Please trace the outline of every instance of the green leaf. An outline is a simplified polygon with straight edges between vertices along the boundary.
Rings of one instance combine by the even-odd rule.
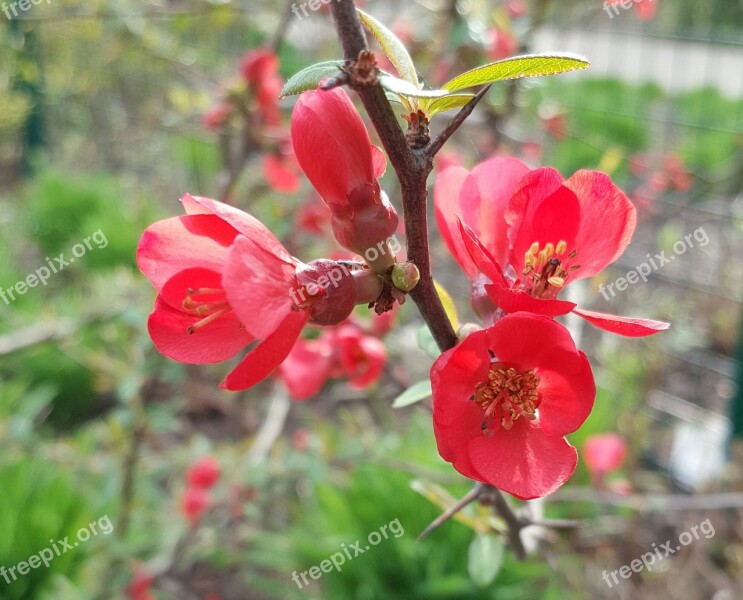
[[[471,93],[452,93],[445,97],[430,100],[426,100],[421,103],[421,109],[429,119],[436,114],[464,106],[476,95]]]
[[[420,89],[416,68],[407,50],[402,42],[384,25],[374,18],[357,8],[357,11],[363,23],[375,37],[385,54],[395,67],[401,77]]]
[[[300,71],[294,75],[287,81],[282,89],[281,94],[282,98],[292,95],[296,95],[306,91],[315,90],[324,78],[338,75],[340,68],[345,62],[341,60],[327,61],[312,65]]]
[[[395,399],[392,404],[392,408],[400,408],[408,406],[420,401],[431,396],[432,392],[431,384],[430,380],[424,380],[412,385]]]
[[[452,326],[456,332],[459,328],[459,323],[456,308],[453,299],[446,289],[442,285],[435,281],[434,282],[435,288],[441,300],[444,309],[450,321]]]
[[[423,325],[416,333],[416,341],[418,346],[431,357],[437,358],[441,353],[435,340],[427,325]]]
[[[552,75],[589,67],[590,63],[582,57],[567,55],[540,54],[513,57],[478,67],[459,75],[442,86],[449,91],[453,91],[500,81],[528,77]]]
[[[503,564],[504,550],[504,545],[500,538],[493,534],[489,533],[476,536],[471,543],[468,550],[468,572],[473,583],[479,587],[484,588],[491,584],[495,579]]]
[[[441,98],[446,96],[450,93],[445,89],[429,90],[421,89],[411,83],[388,74],[382,73],[379,77],[379,81],[383,88],[388,91],[400,95],[408,97],[425,98]]]

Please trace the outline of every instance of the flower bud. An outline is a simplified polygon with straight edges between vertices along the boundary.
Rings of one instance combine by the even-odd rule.
[[[307,92],[300,96],[292,114],[291,131],[295,154],[301,167],[330,209],[334,235],[342,246],[361,255],[390,237],[397,230],[398,218],[396,211],[380,188],[378,181],[386,169],[386,159],[380,150],[372,145],[364,123],[345,92],[338,88],[332,90]]]
[[[408,261],[401,263],[395,264],[391,273],[392,284],[398,289],[405,292],[409,292],[416,287],[420,279],[420,272],[414,263]]]

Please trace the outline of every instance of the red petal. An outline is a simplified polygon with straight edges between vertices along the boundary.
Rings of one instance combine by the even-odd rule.
[[[512,313],[523,311],[545,316],[552,317],[568,314],[576,307],[576,303],[555,299],[538,299],[525,292],[508,288],[501,284],[496,283],[492,285],[485,285],[485,290],[492,301],[506,313]]]
[[[595,382],[589,361],[583,353],[579,351],[580,361],[580,370],[576,371],[570,368],[539,369],[537,373],[540,377],[539,392],[543,400],[539,408],[539,420],[546,435],[563,436],[575,431],[583,424],[590,414],[593,407],[596,394]]]
[[[492,256],[476,236],[471,228],[458,221],[461,238],[470,257],[480,272],[493,282],[498,282],[502,285],[506,284],[500,267]]]
[[[164,355],[176,361],[191,364],[211,364],[227,360],[249,345],[254,339],[240,326],[240,322],[234,313],[226,314],[192,334],[186,331],[200,318],[172,308],[158,295],[154,310],[148,321],[148,331],[157,349]]]
[[[485,330],[472,333],[454,348],[443,353],[434,363],[431,369],[431,377],[433,392],[433,407],[435,419],[443,425],[449,425],[458,419],[461,411],[473,403],[469,401],[477,383],[486,380],[490,368],[489,355],[487,351],[490,346],[488,332]],[[482,420],[482,410],[477,406],[480,416],[480,424]],[[480,433],[478,424],[475,433]]]
[[[628,337],[642,337],[652,335],[670,328],[670,323],[646,319],[616,316],[603,313],[575,308],[572,312],[585,319],[595,326],[607,331]]]
[[[193,196],[186,194],[180,199],[188,215],[199,214],[214,214],[232,226],[238,231],[269,252],[288,264],[293,264],[294,260],[275,236],[257,219],[251,215],[234,207],[209,198]]]
[[[571,250],[576,248],[576,238],[581,220],[581,207],[578,199],[572,191],[562,185],[562,176],[553,168],[542,168],[531,172],[523,178],[520,189],[514,194],[505,218],[512,225],[508,235],[511,242],[510,262],[517,271],[523,268],[525,253],[535,241],[543,247],[548,243],[556,245],[563,239]]]
[[[235,229],[218,217],[211,215],[193,215],[167,219],[154,223],[145,230],[139,242],[137,252],[137,260],[140,270],[152,283],[157,290],[161,291],[166,282],[177,273],[188,268],[201,267],[221,273],[228,248],[238,233]]]
[[[294,265],[290,265],[243,236],[238,236],[228,252],[223,273],[223,284],[229,302],[247,330],[260,339],[265,338],[273,333],[279,325],[292,311],[292,301],[290,295],[296,281]]]
[[[296,157],[303,170],[314,186],[328,203],[342,203],[349,192],[362,185],[376,181],[376,174],[380,168],[380,157],[378,152],[373,151],[365,125],[346,93],[340,87],[327,91],[312,91],[303,93],[298,100],[291,116],[291,135]]]
[[[562,437],[547,436],[542,430],[538,422],[518,419],[510,431],[500,430],[491,436],[482,435],[469,442],[469,455],[471,463],[478,474],[478,480],[498,488],[522,500],[537,498],[553,493],[567,481],[574,471],[577,461],[577,451]]]
[[[476,277],[477,271],[465,248],[459,228],[457,217],[460,212],[459,198],[462,187],[469,176],[468,170],[458,166],[453,166],[445,169],[437,175],[434,187],[434,207],[435,217],[440,233],[451,254],[466,273],[470,279]]]
[[[550,370],[563,370],[567,373],[580,373],[583,367],[582,359],[568,330],[562,325],[550,318],[525,312],[521,312],[507,315],[496,322],[494,326],[485,330],[487,347],[494,351],[498,360],[521,371],[525,371],[534,368]]]
[[[243,390],[252,387],[269,375],[281,364],[291,351],[299,336],[307,320],[308,316],[306,311],[292,311],[272,334],[262,341],[252,350],[245,357],[220,385],[220,387],[233,391]]]
[[[614,185],[609,177],[603,173],[585,170],[576,172],[564,185],[574,192],[580,203],[580,226],[575,247],[579,252],[574,262],[581,265],[580,269],[571,274],[571,281],[593,276],[617,259],[625,250],[629,244],[636,225],[636,210],[625,194]]]
[[[505,265],[508,259],[508,225],[505,219],[505,214],[511,198],[518,188],[520,182],[529,171],[529,167],[517,159],[509,157],[495,157],[480,163],[472,170],[470,180],[465,184],[460,197],[464,222],[477,232],[480,240],[500,265]],[[471,183],[475,184],[479,197],[475,219],[471,221],[467,209],[468,204],[473,203],[474,195],[469,191]]]

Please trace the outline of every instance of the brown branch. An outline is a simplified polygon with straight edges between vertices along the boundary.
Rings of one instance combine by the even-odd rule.
[[[479,91],[449,122],[446,126],[429,145],[423,149],[426,155],[432,159],[449,139],[459,128],[481,100],[482,100],[490,89],[492,84],[488,84]]]
[[[489,486],[489,495],[492,500],[494,508],[507,524],[508,530],[507,534],[510,547],[518,560],[524,560],[526,557],[526,551],[521,538],[521,530],[532,522],[521,518],[513,511],[502,492],[496,488]]]
[[[424,530],[417,538],[417,541],[421,541],[441,525],[451,518],[472,502],[481,497],[485,488],[484,484],[477,483],[471,491],[450,507],[430,524]]]
[[[434,286],[430,263],[427,223],[427,196],[426,181],[433,167],[432,159],[422,150],[411,149],[381,85],[377,82],[371,85],[354,84],[352,77],[351,86],[358,94],[375,128],[400,182],[402,195],[407,243],[407,258],[417,266],[420,273],[420,281],[410,295],[442,351],[453,347],[457,342],[457,337],[445,312]],[[330,5],[345,58],[348,64],[355,64],[360,53],[368,51],[365,34],[352,0],[340,0]]]

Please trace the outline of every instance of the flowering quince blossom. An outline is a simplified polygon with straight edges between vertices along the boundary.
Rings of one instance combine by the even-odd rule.
[[[368,132],[361,118],[345,92],[340,87],[327,91],[312,91],[303,93],[298,100],[291,116],[291,134],[295,155],[302,169],[331,211],[331,220],[334,236],[344,248],[362,255],[394,234],[398,225],[397,213],[377,181],[386,171],[386,159],[380,149],[371,144]],[[390,265],[394,260],[391,253],[384,253]]]
[[[621,436],[615,433],[605,433],[603,434],[593,435],[588,438],[583,447],[583,457],[587,467],[593,476],[600,479],[607,474],[619,469],[625,460],[627,452],[627,445]]]
[[[221,474],[221,470],[218,462],[213,456],[208,456],[201,459],[189,468],[186,474],[186,479],[189,485],[194,487],[198,487],[206,489],[210,488],[216,484]]]
[[[502,317],[490,328],[472,333],[458,345],[442,354],[431,368],[435,435],[440,455],[467,477],[496,487],[524,500],[544,496],[557,490],[572,474],[577,463],[577,452],[563,437],[578,429],[591,412],[596,390],[590,365],[585,355],[577,349],[567,329],[552,319],[530,313],[520,312]]]
[[[283,80],[279,74],[279,57],[270,49],[255,49],[246,53],[241,64],[241,71],[243,79],[253,93],[255,97],[262,116],[267,125],[279,125],[281,117],[278,101],[283,84]]]
[[[547,167],[531,170],[515,158],[496,157],[479,164],[470,172],[461,167],[449,167],[437,177],[434,195],[437,222],[448,248],[473,282],[473,305],[482,313],[487,310],[488,299],[504,313],[526,311],[551,317],[574,313],[602,329],[625,336],[636,337],[650,335],[669,328],[666,322],[616,316],[578,308],[574,303],[556,298],[570,282],[596,275],[620,256],[629,244],[636,224],[636,210],[627,197],[601,172],[579,171],[566,181],[555,169]]]
[[[378,380],[386,362],[387,354],[383,343],[375,337],[365,334],[357,325],[345,324],[334,328],[327,329],[316,339],[298,341],[287,358],[278,368],[277,375],[284,384],[294,400],[304,400],[317,394],[330,378],[345,378],[352,388],[361,389],[368,388]]]
[[[188,486],[184,491],[181,497],[181,512],[192,526],[196,526],[211,505],[211,497],[206,489],[199,487]]]
[[[247,389],[265,378],[286,358],[306,323],[333,325],[347,319],[356,303],[373,301],[380,292],[378,281],[368,270],[350,271],[333,261],[321,259],[305,264],[290,255],[265,226],[249,214],[211,199],[185,195],[181,200],[187,215],[157,222],[146,229],[139,243],[137,254],[138,265],[158,291],[155,308],[148,321],[148,330],[155,345],[161,353],[177,361],[194,364],[215,363],[225,361],[256,341],[261,340],[222,382],[221,387],[231,390]],[[323,285],[323,278],[332,280],[336,285]]]

